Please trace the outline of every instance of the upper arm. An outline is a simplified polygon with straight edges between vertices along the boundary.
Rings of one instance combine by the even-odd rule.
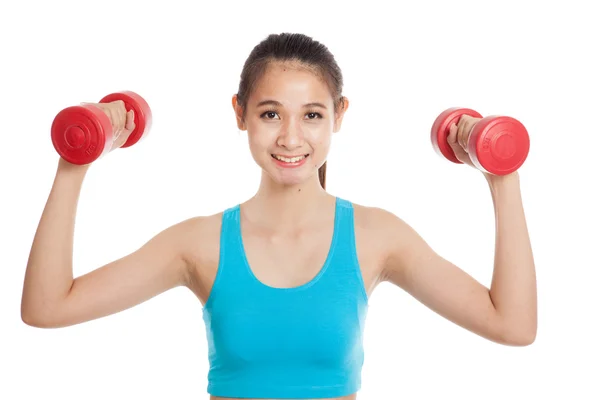
[[[54,327],[62,327],[80,323],[110,315],[124,310],[146,301],[163,292],[175,287],[185,285],[188,278],[188,263],[186,251],[186,243],[196,219],[190,219],[172,226],[160,232],[135,251],[119,259],[92,271],[75,279],[68,294],[49,319],[46,325]]]
[[[391,213],[381,210],[381,224],[386,239],[384,264],[382,268],[382,279],[402,288],[423,304],[440,315],[462,327],[495,342],[507,344],[507,337],[499,316],[492,302],[488,289],[464,271],[435,252],[417,232],[405,222]]]

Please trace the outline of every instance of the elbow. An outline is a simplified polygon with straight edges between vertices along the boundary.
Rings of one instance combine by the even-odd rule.
[[[23,296],[20,309],[21,319],[24,324],[33,327],[46,329],[59,327],[60,318],[64,313],[64,301],[49,301],[45,299],[26,297],[28,296]]]
[[[537,335],[537,327],[529,329],[514,329],[507,332],[504,336],[503,340],[504,344],[511,346],[520,347],[525,347],[531,345],[535,342]]]
[[[496,332],[500,343],[508,346],[523,347],[531,345],[535,342],[537,335],[537,314],[521,315],[513,315],[510,319],[498,313],[497,316]]]
[[[40,319],[30,314],[27,314],[22,312],[21,315],[21,319],[23,323],[29,326],[37,328],[48,328],[51,326],[45,322]]]
[[[26,325],[37,328],[41,328],[45,329],[54,328],[55,326],[54,322],[49,313],[46,313],[46,315],[43,313],[28,311],[22,307],[21,312],[21,319]]]
[[[21,320],[27,325],[33,327],[41,327],[40,324],[37,319],[29,314],[22,312],[21,313]]]
[[[512,346],[519,347],[525,347],[533,344],[536,338],[536,334],[535,333],[533,334],[520,336],[511,340],[507,344]]]
[[[34,314],[31,310],[31,307],[27,306],[25,298],[23,298],[21,302],[21,311],[20,313],[22,322],[29,326],[36,327],[37,327],[38,323],[37,324],[37,319]]]

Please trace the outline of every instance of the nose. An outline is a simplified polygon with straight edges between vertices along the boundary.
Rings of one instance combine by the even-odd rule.
[[[292,120],[290,120],[285,124],[283,126],[277,141],[277,145],[284,147],[288,149],[293,149],[304,146],[304,134],[301,128],[298,123]]]

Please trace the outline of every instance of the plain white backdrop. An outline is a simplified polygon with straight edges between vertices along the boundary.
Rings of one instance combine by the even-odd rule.
[[[554,396],[577,399],[599,399],[598,257],[599,217],[598,175],[600,66],[597,54],[600,31],[593,2],[481,1],[359,2],[334,1],[162,2],[113,0],[95,1],[12,1],[0,5],[0,116],[4,151],[0,161],[0,399],[207,399],[207,345],[200,303],[190,291],[180,287],[118,314],[71,327],[46,330],[26,326],[19,317],[22,286],[30,245],[54,178],[58,159],[50,140],[50,124],[63,107],[96,101],[112,91],[133,90],[147,98],[155,117],[150,136],[132,148],[114,151],[90,168],[81,192],[75,232],[74,273],[77,277],[135,250],[160,230],[189,217],[214,213],[247,199],[257,188],[261,172],[249,154],[245,133],[237,130],[231,103],[244,61],[254,46],[271,33],[300,32],[324,43],[334,54],[345,76],[344,93],[351,102],[340,133],[335,135],[328,161],[328,191],[357,203],[389,209],[412,225],[438,252],[488,286],[491,280],[494,245],[494,215],[488,186],[479,171],[445,161],[435,154],[428,139],[432,122],[441,111],[452,106],[472,107],[482,114],[508,114],[522,121],[531,135],[531,154],[520,172],[524,204],[538,271],[539,325],[536,343],[520,349],[489,342],[441,318],[393,285],[382,283],[371,297],[365,335],[365,361],[360,399],[539,399]]]

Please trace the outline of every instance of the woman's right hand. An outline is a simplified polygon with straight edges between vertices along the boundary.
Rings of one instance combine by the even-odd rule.
[[[122,146],[127,140],[135,128],[134,115],[133,109],[128,112],[126,110],[124,102],[122,100],[119,100],[107,103],[81,103],[84,105],[92,105],[99,108],[110,118],[113,129],[113,143],[111,151]]]

